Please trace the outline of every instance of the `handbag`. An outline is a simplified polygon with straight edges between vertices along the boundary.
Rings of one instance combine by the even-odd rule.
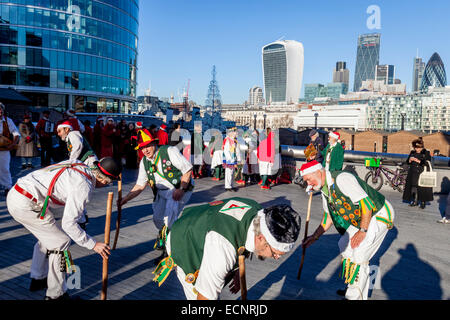
[[[429,165],[430,170],[428,171],[426,166],[425,165],[424,170],[419,176],[418,186],[421,187],[433,188],[437,187],[437,172],[432,170],[432,167],[430,161],[427,161]]]

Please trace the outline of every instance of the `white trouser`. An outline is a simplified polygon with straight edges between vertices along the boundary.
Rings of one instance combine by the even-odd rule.
[[[0,151],[0,185],[6,188],[7,189],[11,189],[12,185],[12,180],[10,172],[10,162],[11,158],[10,151]]]
[[[186,276],[185,272],[181,269],[181,267],[176,266],[175,269],[177,276],[178,279],[182,286],[187,300],[197,300],[197,293],[193,284],[186,282]],[[166,246],[166,251],[169,256],[171,255],[171,234],[169,233],[167,237]]]
[[[234,168],[230,168],[226,167],[225,170],[225,189],[229,189],[233,188],[234,181],[233,176],[234,178],[234,173],[235,169]]]
[[[48,287],[46,295],[51,298],[56,298],[67,292],[66,281],[66,273],[60,271],[61,256],[58,254],[50,254],[48,258],[46,256],[47,250],[56,250],[60,251],[69,249],[71,240],[61,228],[57,226],[53,215],[48,209],[44,220],[38,219],[39,210],[33,211],[33,202],[12,188],[7,197],[7,207],[9,212],[13,218],[31,232],[38,240],[34,248],[31,266],[30,277],[36,279],[42,279],[47,277],[47,283]]]
[[[351,226],[347,229],[346,233],[341,237],[338,243],[341,253],[343,259],[348,259],[352,262],[360,265],[358,280],[353,283],[348,285],[345,298],[349,300],[367,300],[370,283],[369,270],[370,272],[369,262],[370,260],[378,250],[384,239],[389,229],[388,229],[386,224],[376,219],[377,216],[387,219],[388,215],[384,206],[375,216],[373,216],[370,222],[366,236],[357,248],[353,249],[351,247],[350,241],[354,234],[359,230],[355,227]],[[389,202],[386,199],[386,203],[390,210],[392,222],[394,220],[394,210]]]
[[[172,197],[174,189],[168,190],[158,190],[155,200],[152,205],[153,211],[153,220],[156,227],[161,230],[165,224],[170,230],[172,225],[177,219],[179,215],[190,198],[193,192],[190,191],[186,192],[180,201],[175,201]]]

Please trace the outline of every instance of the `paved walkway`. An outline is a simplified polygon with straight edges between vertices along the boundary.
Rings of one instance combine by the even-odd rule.
[[[450,299],[450,226],[435,223],[440,218],[439,209],[445,207],[445,195],[435,195],[435,200],[423,210],[410,207],[402,202],[399,192],[390,191],[384,193],[396,210],[395,227],[388,234],[379,252],[371,261],[371,265],[380,267],[370,299]],[[108,300],[125,299],[185,299],[174,272],[160,289],[153,281],[154,263],[160,254],[152,250],[157,232],[152,220],[151,191],[147,190],[123,208],[123,217],[118,245],[109,262]],[[272,260],[260,261],[255,258],[247,263],[247,277],[248,299],[305,299],[309,300],[324,299],[341,299],[335,293],[344,283],[338,278],[340,259],[337,244],[339,235],[333,228],[307,251],[302,277],[301,281],[295,280],[302,251],[298,240],[296,248],[292,253],[277,261]],[[8,214],[3,192],[0,192],[0,299],[17,299],[38,300],[43,299],[45,292],[32,293],[28,291],[30,265],[35,238]],[[260,190],[257,185],[242,188],[236,193],[224,193],[223,182],[214,182],[209,179],[196,180],[197,186],[188,206],[194,205],[234,196],[247,197],[257,200],[264,206],[276,203],[287,203],[300,212],[303,218],[301,236],[303,238],[307,201],[307,195],[296,185],[281,185],[273,187],[270,191]],[[78,294],[82,299],[100,299],[102,263],[100,255],[72,244],[71,250],[75,263],[81,271],[80,278],[70,277],[69,285],[76,286],[79,280],[80,288],[70,290],[69,294]],[[116,190],[116,186],[95,190],[88,208],[89,219],[88,233],[99,241],[103,241],[107,192]],[[321,198],[315,195],[309,231],[313,232],[322,219]],[[124,171],[124,195],[132,188],[138,171]],[[14,160],[12,164],[13,181],[30,171],[22,171],[18,162]],[[220,299],[238,299],[240,295],[233,295],[225,288]],[[114,205],[110,238],[113,239],[115,231],[116,209]],[[58,210],[55,214],[59,218],[63,210]]]

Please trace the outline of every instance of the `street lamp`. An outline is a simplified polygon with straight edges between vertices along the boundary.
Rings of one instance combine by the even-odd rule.
[[[315,129],[317,129],[318,122],[318,118],[319,114],[317,113],[314,114],[315,120]]]
[[[402,116],[401,125],[401,129],[403,132],[404,128],[404,125],[406,114],[405,112],[401,112],[401,118]]]

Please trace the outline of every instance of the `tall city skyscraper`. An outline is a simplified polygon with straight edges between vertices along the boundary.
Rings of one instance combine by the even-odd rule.
[[[377,65],[375,69],[375,80],[379,81],[383,81],[383,83],[387,85],[394,84],[395,78],[395,66],[393,65]]]
[[[292,40],[276,41],[265,46],[262,49],[263,78],[266,103],[297,103],[300,97],[303,76],[304,56],[304,51],[302,43]]]
[[[412,91],[415,92],[419,90],[421,85],[423,75],[425,68],[425,64],[422,60],[422,58],[416,57],[414,59],[413,66],[413,70]]]
[[[333,71],[333,83],[343,83],[347,84],[348,87],[349,83],[349,71],[350,70],[346,69],[346,62],[340,61],[336,63],[336,66],[334,70]]]
[[[263,94],[263,89],[257,86],[253,86],[249,91],[249,95],[248,104],[251,105],[256,105],[264,103]]]
[[[136,96],[139,4],[137,0],[93,1],[49,1],[21,0],[0,3],[0,87],[10,87],[18,91],[31,100],[33,106],[49,107],[62,111],[71,108],[77,111],[98,112],[128,112],[136,101]]]
[[[438,53],[434,53],[428,62],[425,68],[420,88],[420,90],[426,90],[430,87],[446,87],[447,83],[446,73],[444,65]]]
[[[362,81],[375,79],[375,68],[379,63],[379,58],[380,44],[381,34],[374,33],[372,34],[366,34],[358,36],[357,57],[356,62],[354,84],[354,92],[359,91]]]

